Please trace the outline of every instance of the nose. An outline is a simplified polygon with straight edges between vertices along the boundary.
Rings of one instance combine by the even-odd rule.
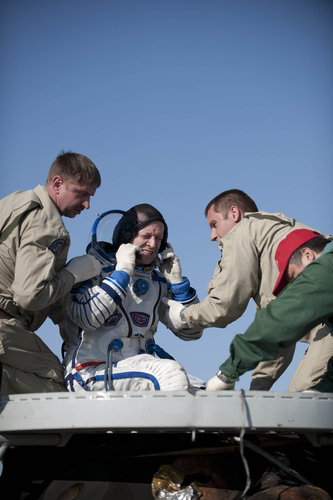
[[[83,206],[85,209],[89,209],[90,207],[90,198],[89,198],[83,202]]]
[[[160,244],[160,240],[154,236],[151,236],[148,241],[147,244],[148,242],[149,247],[153,249],[157,248]]]
[[[153,235],[149,240],[148,242],[150,247],[155,247],[156,245],[156,241],[157,241],[155,237]]]
[[[211,230],[211,234],[210,239],[212,241],[216,241],[217,239],[216,232],[214,228]]]

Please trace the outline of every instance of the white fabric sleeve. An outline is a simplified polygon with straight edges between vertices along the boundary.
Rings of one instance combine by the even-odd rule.
[[[83,329],[95,329],[103,325],[108,318],[113,314],[116,308],[121,302],[126,295],[126,291],[129,281],[129,275],[123,271],[116,271],[110,276],[105,278],[100,284],[93,286],[87,284],[83,286],[71,293],[65,307],[67,316],[77,325]]]

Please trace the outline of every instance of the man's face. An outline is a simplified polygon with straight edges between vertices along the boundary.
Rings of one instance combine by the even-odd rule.
[[[216,212],[214,206],[211,206],[207,212],[207,219],[209,226],[211,229],[211,235],[210,240],[219,242],[220,239],[224,236],[235,226],[237,222],[233,215],[231,209],[225,219],[221,212]]]
[[[61,184],[55,201],[62,214],[67,217],[73,218],[77,215],[81,213],[84,209],[89,209],[90,205],[90,197],[95,195],[96,188],[89,185],[74,184],[63,181]]]
[[[141,255],[136,261],[137,265],[147,266],[151,264],[158,255],[161,244],[164,234],[164,225],[161,221],[156,221],[148,225],[139,231],[137,235],[133,239],[131,243],[138,246],[140,249]]]
[[[298,264],[291,262],[288,263],[285,273],[285,277],[288,282],[290,282],[298,276],[304,269],[308,265],[312,262],[318,257],[319,254],[308,248],[306,247],[301,250],[301,264]]]
[[[288,282],[290,282],[298,276],[303,270],[303,269],[307,266],[302,263],[302,265],[298,265],[294,263],[288,263],[287,268],[285,273],[285,277]]]

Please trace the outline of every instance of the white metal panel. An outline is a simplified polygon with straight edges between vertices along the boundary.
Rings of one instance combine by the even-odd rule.
[[[234,430],[243,427],[247,429],[280,431],[329,432],[333,430],[333,394],[313,393],[288,393],[253,391],[230,391],[212,392],[198,391],[194,393],[181,391],[177,392],[98,392],[76,393],[51,393],[12,395],[0,398],[0,433],[60,431],[76,432],[81,431],[141,431],[210,430]]]

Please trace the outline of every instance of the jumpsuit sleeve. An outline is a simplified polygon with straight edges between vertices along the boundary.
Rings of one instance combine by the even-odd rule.
[[[279,348],[290,346],[299,340],[311,329],[320,323],[324,322],[333,315],[333,256],[331,252],[307,266],[298,277],[283,290],[276,300],[272,301],[267,307],[258,311],[254,321],[243,335],[236,335],[230,346],[230,356],[220,367],[221,372],[229,378],[236,380],[244,373],[255,368],[258,362],[276,358]]]
[[[249,235],[245,234],[235,226],[229,233],[223,237],[220,244],[222,245],[222,256],[217,265],[213,277],[208,286],[208,295],[201,303],[189,306],[182,314],[184,319],[190,327],[199,326],[203,328],[212,327],[218,327],[223,328],[240,317],[245,310],[251,297],[257,294],[259,286],[259,261],[258,252],[254,242],[254,238]]]
[[[14,302],[24,309],[32,311],[43,310],[69,292],[73,284],[73,279],[70,273],[64,269],[70,241],[67,231],[62,227],[60,232],[56,231],[50,222],[46,221],[42,210],[36,210],[27,216],[22,225],[20,235],[20,244],[16,256],[16,261],[12,289]]]
[[[95,284],[90,280],[84,283],[78,288],[73,289],[66,301],[65,308],[67,317],[78,326],[83,329],[96,329],[103,325],[108,318],[113,314],[118,306],[126,296],[127,292],[126,290],[129,282],[129,275],[123,271],[115,271],[112,275],[103,279],[101,277],[99,282]]]

